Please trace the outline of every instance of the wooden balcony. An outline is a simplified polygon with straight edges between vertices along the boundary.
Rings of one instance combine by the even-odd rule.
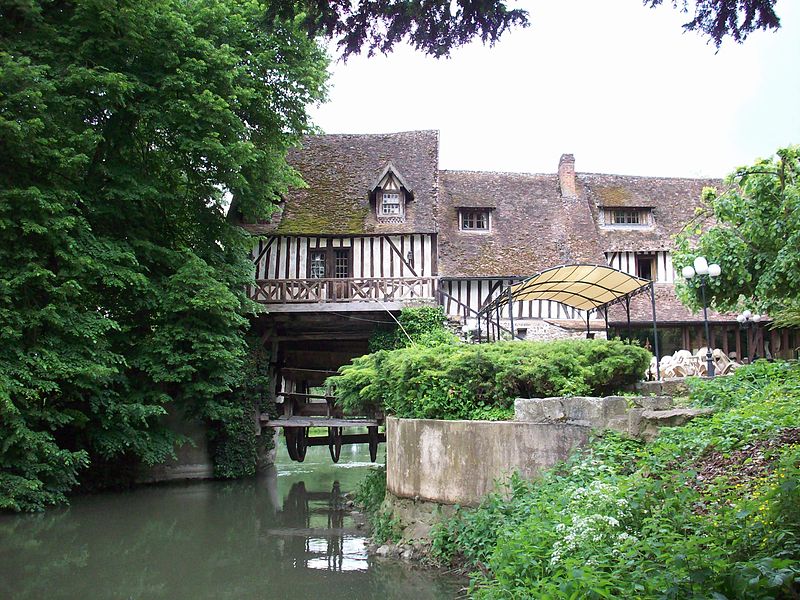
[[[374,310],[382,307],[394,309],[413,302],[434,302],[438,281],[437,277],[404,277],[402,278],[336,278],[257,280],[250,290],[250,296],[254,301],[270,305],[270,312],[278,311],[280,305],[287,313],[296,310],[324,310],[322,306],[334,306],[330,310],[341,310],[357,306],[361,309]]]

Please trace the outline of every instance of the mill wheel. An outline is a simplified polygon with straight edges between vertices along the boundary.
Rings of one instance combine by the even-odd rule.
[[[377,426],[373,427],[368,427],[369,442],[369,446],[370,458],[372,462],[375,462],[377,458],[378,446],[379,443],[378,428]]]
[[[297,428],[296,441],[296,446],[295,444],[297,458],[297,462],[303,462],[306,456],[308,432],[309,432],[309,428],[301,427]]]
[[[285,427],[284,432],[287,449],[290,459],[297,462],[303,462],[306,455],[307,446],[308,428],[302,427]]]
[[[285,427],[284,430],[284,434],[287,450],[289,456],[292,461],[297,461],[296,444],[296,435],[297,431],[296,428],[290,427]]]
[[[337,463],[340,457],[342,442],[342,427],[328,427],[328,446],[331,457],[334,463]]]

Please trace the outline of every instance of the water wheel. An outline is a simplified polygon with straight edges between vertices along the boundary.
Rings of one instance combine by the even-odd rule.
[[[308,428],[304,427],[286,427],[284,430],[288,454],[293,461],[299,462],[303,462],[306,455],[308,432]]]
[[[342,442],[342,427],[328,427],[328,446],[331,457],[334,463],[337,463],[340,457]]]
[[[373,427],[368,427],[369,447],[370,458],[372,462],[375,462],[377,458],[378,447],[379,443],[378,427],[377,426]]]

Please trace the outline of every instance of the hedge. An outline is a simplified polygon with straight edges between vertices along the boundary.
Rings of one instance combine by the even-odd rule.
[[[464,419],[505,419],[511,417],[514,398],[568,395],[604,395],[618,391],[640,379],[649,364],[651,356],[647,350],[615,340],[564,340],[549,342],[502,342],[478,345],[464,344],[416,345],[392,351],[380,351],[360,357],[340,369],[340,375],[329,378],[345,411],[360,414],[377,409],[404,418]]]

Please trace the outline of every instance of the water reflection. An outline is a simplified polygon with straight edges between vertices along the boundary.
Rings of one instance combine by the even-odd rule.
[[[125,493],[75,498],[72,507],[38,515],[0,516],[0,598],[38,599],[109,598],[131,599],[232,598],[323,598],[327,600],[369,598],[454,598],[458,583],[398,564],[371,561],[366,554],[364,535],[345,506],[343,493],[354,489],[369,464],[367,450],[344,455],[338,465],[331,464],[326,448],[311,448],[302,469],[284,457],[278,467],[254,480],[227,483],[211,482],[145,488]]]
[[[309,492],[303,481],[293,483],[278,513],[281,526],[265,529],[266,537],[277,542],[285,562],[287,556],[293,568],[316,569],[339,572],[346,571],[366,571],[369,567],[363,530],[356,527],[352,517],[345,509],[345,500],[339,481],[334,481],[330,492]],[[321,517],[327,519],[323,524]]]

